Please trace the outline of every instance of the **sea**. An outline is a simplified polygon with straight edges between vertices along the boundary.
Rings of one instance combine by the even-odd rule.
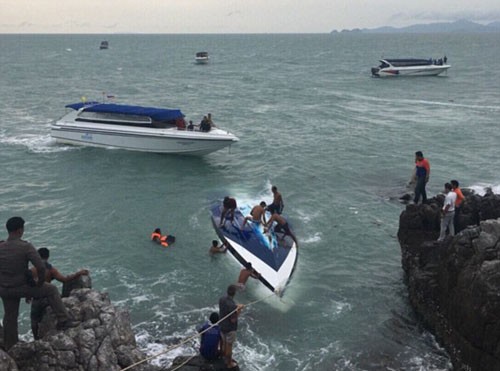
[[[90,270],[94,289],[107,293],[115,306],[128,310],[138,345],[157,365],[168,367],[176,356],[196,354],[199,342],[195,328],[207,320],[229,284],[236,282],[240,267],[228,253],[212,257],[207,252],[215,236],[208,208],[228,194],[244,205],[272,201],[271,186],[275,185],[284,197],[285,213],[300,243],[297,267],[281,298],[251,279],[245,292],[236,294],[237,303],[247,304],[240,317],[234,356],[243,371],[407,370],[451,370],[450,355],[420,323],[409,304],[397,234],[400,214],[406,206],[399,201],[413,170],[415,151],[422,151],[432,166],[427,190],[430,198],[442,191],[444,182],[457,178],[462,187],[482,192],[487,186],[499,192],[500,54],[499,34],[335,34],[169,35],[131,34],[89,35],[0,35],[0,220],[4,223],[10,216],[22,216],[26,221],[24,238],[37,247],[50,248],[52,264],[66,275],[84,267]],[[65,105],[83,100],[104,100],[119,103],[181,109],[187,119],[197,123],[210,111],[216,125],[236,134],[241,140],[229,148],[198,158],[56,144],[50,136],[50,125],[66,113]],[[446,55],[451,68],[439,77],[372,79],[370,70],[383,57],[441,58]],[[150,234],[157,227],[177,238],[167,249],[150,242]],[[19,321],[22,340],[31,341],[28,304],[22,303]],[[194,56],[197,51],[209,51],[209,65],[195,65]],[[98,50],[102,40],[109,40],[109,50]]]

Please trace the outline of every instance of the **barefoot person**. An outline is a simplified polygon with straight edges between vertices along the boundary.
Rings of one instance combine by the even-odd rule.
[[[273,213],[266,225],[267,228],[270,228],[273,224],[273,222],[276,222],[276,226],[274,228],[274,232],[277,233],[283,233],[284,236],[288,235],[292,238],[295,243],[297,248],[298,248],[298,243],[296,238],[292,231],[290,229],[288,223],[284,217],[280,215],[274,210],[273,209]]]
[[[276,186],[272,186],[271,190],[273,194],[273,202],[267,207],[267,211],[269,211],[272,215],[274,209],[279,215],[280,214],[282,213],[284,206],[284,205],[281,193],[278,190]]]
[[[230,218],[231,224],[234,220],[234,214],[236,207],[237,209],[237,204],[235,199],[228,196],[226,196],[223,201],[223,206],[221,214],[219,226],[221,227],[224,226],[226,219],[224,219],[228,216],[230,216]]]
[[[263,200],[260,204],[253,207],[250,213],[251,216],[244,217],[243,228],[246,224],[246,222],[250,220],[254,223],[258,224],[263,223],[265,226],[266,222],[265,216],[266,208],[266,204]]]
[[[257,279],[259,279],[261,275],[253,268],[251,263],[250,262],[246,262],[244,266],[245,267],[241,269],[239,276],[237,285],[240,290],[244,291],[246,287],[246,283],[250,277]]]

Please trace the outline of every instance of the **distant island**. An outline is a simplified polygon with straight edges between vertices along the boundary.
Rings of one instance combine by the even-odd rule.
[[[350,30],[344,29],[340,31],[334,30],[330,34],[343,33],[491,33],[500,32],[500,21],[496,21],[485,25],[466,20],[459,20],[454,22],[446,22],[423,24],[417,24],[399,28],[387,26],[370,29],[361,29],[357,28]]]

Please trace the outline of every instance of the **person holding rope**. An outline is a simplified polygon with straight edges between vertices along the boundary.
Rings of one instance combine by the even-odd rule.
[[[236,335],[238,324],[238,317],[244,306],[241,304],[235,304],[234,297],[237,291],[237,285],[230,285],[227,289],[227,294],[219,299],[219,317],[223,319],[220,323],[220,327],[223,343],[222,351],[226,367],[230,370],[240,370],[236,362],[232,357],[232,352],[234,344],[236,340]],[[235,312],[232,315],[228,316],[231,312]]]

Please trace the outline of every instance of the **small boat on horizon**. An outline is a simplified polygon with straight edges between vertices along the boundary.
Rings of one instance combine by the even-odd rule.
[[[100,45],[100,49],[99,47],[100,50],[107,49],[109,48],[109,44],[108,41],[102,41]]]
[[[373,77],[409,76],[436,76],[448,70],[452,66],[447,63],[447,58],[445,57],[442,59],[435,60],[431,59],[419,59],[415,58],[397,59],[381,59],[379,67],[372,67],[371,72]]]
[[[195,63],[200,64],[208,64],[210,58],[209,57],[208,52],[197,52],[195,56]]]
[[[110,147],[135,151],[161,153],[193,155],[203,155],[219,150],[239,141],[236,136],[217,127],[213,127],[207,131],[188,129],[183,114],[180,110],[95,102],[79,102],[65,106],[73,110],[51,125],[51,136],[59,143],[99,147]]]
[[[216,203],[210,209],[213,226],[218,236],[226,245],[229,252],[242,266],[249,262],[260,275],[259,280],[270,290],[281,296],[294,271],[298,256],[298,248],[291,237],[280,232],[276,232],[272,229],[266,232],[261,224],[250,221],[243,227],[245,215],[250,213],[251,207],[247,205],[235,209],[233,222],[227,221],[220,227],[220,220],[222,209],[222,203]],[[266,218],[270,219],[268,214]]]

